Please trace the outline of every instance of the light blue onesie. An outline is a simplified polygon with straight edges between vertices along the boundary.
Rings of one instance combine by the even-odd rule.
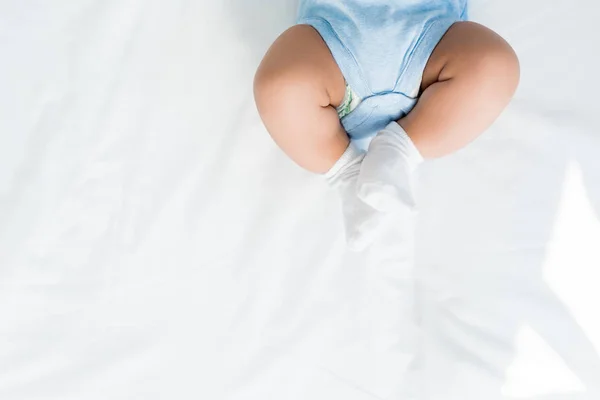
[[[417,101],[423,71],[434,48],[451,25],[467,18],[467,0],[301,0],[297,23],[311,25],[318,31],[328,46],[346,80],[347,85],[346,100],[351,100],[352,108],[340,115],[343,126],[353,140],[367,139],[373,136],[390,122],[399,119],[411,110]]]

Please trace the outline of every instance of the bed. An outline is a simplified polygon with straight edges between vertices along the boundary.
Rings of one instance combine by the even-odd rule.
[[[356,254],[346,251],[338,199],[322,180],[296,167],[274,145],[261,124],[252,99],[252,74],[270,42],[293,22],[296,5],[292,0],[159,1],[155,0],[9,1],[0,2],[0,367],[0,400],[264,399],[573,400],[600,398],[600,190],[600,82],[599,78],[600,5],[591,0],[472,0],[470,17],[495,29],[513,45],[521,59],[522,83],[510,107],[480,139],[454,155],[424,164],[419,173],[420,214],[404,226],[394,226],[368,251]]]

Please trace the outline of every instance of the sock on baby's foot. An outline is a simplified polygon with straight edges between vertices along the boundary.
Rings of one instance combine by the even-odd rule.
[[[342,202],[343,216],[348,246],[353,250],[359,251],[364,249],[372,243],[383,221],[384,215],[362,201],[357,194],[357,181],[365,153],[350,144],[344,153],[331,169],[324,175],[330,185],[338,190]]]
[[[380,211],[389,211],[395,208],[408,206],[413,209],[416,205],[414,193],[414,171],[424,159],[404,130],[396,122],[392,122],[379,132],[372,141],[362,164],[357,187],[358,195],[363,201]]]

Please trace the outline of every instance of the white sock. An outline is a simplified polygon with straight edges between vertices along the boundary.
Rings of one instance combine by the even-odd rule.
[[[348,246],[353,250],[359,251],[364,249],[373,242],[378,231],[384,220],[384,215],[362,201],[357,194],[357,181],[361,168],[361,164],[365,155],[364,151],[357,149],[354,145],[350,144],[344,153],[331,169],[324,175],[331,186],[337,189],[342,202],[343,216]]]
[[[365,202],[380,211],[389,211],[398,207],[407,207],[414,208],[416,204],[414,192],[414,172],[423,159],[420,153],[406,133],[396,122],[392,122],[379,132],[370,144],[368,151],[363,161],[358,181],[358,196]]]

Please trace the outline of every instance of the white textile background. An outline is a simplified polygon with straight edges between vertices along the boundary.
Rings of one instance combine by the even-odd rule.
[[[426,164],[421,171],[421,213],[415,222],[415,257],[410,250],[412,224],[395,228],[367,254],[346,253],[338,200],[319,178],[297,168],[275,147],[262,126],[253,103],[251,85],[254,69],[271,41],[294,21],[294,0],[161,1],[157,0],[1,1],[0,9],[0,400],[183,399],[379,399],[460,400],[499,399],[572,400],[600,398],[600,290],[600,102],[599,5],[591,0],[473,0],[471,18],[497,30],[513,44],[522,62],[522,84],[512,104],[492,128],[473,144],[453,156]]]

